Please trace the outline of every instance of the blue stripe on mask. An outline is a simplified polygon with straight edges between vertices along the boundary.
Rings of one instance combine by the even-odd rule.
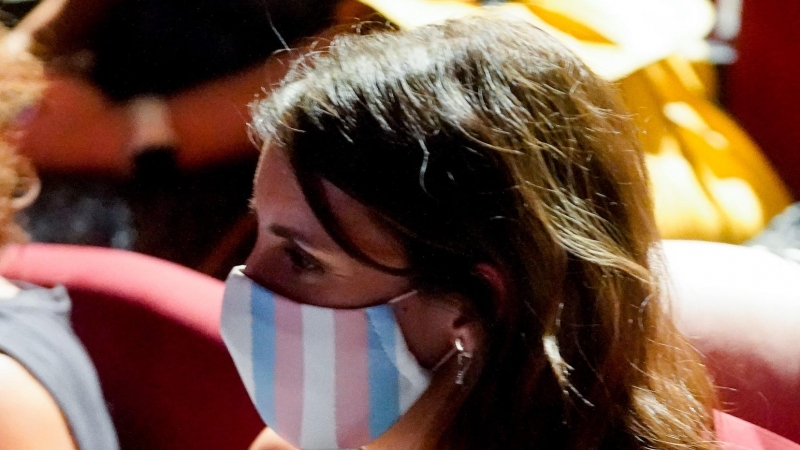
[[[268,425],[275,426],[275,394],[274,390],[275,358],[276,354],[275,347],[275,307],[273,295],[256,284],[251,283],[251,312],[253,320],[252,327],[253,374],[255,389],[255,400],[258,410]]]
[[[399,376],[396,366],[395,356],[396,343],[394,314],[390,306],[382,305],[366,309],[369,327],[368,336],[370,419],[370,434],[373,439],[378,437],[397,421],[400,415],[399,404]]]

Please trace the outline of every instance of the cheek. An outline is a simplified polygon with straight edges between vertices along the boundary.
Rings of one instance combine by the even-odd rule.
[[[411,298],[395,306],[395,314],[409,349],[423,367],[429,369],[436,365],[454,346],[454,326],[459,314],[455,310],[430,301],[426,301],[416,298]]]

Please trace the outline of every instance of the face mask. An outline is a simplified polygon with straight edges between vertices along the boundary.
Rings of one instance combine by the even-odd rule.
[[[400,296],[385,304],[359,309],[335,309],[297,303],[277,295],[255,283],[243,274],[241,266],[233,269],[226,282],[221,319],[222,336],[248,392],[263,420],[285,440],[303,450],[353,448],[367,444],[382,434],[401,417],[428,387],[430,376],[409,351],[390,304],[408,297],[414,292]]]

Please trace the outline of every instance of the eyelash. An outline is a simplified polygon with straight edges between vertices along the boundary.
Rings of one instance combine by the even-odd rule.
[[[284,252],[288,257],[294,271],[299,274],[311,273],[316,274],[320,274],[324,272],[324,268],[320,262],[298,247],[293,245],[284,247]]]

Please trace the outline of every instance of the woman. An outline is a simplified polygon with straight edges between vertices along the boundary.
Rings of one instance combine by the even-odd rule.
[[[86,352],[69,325],[70,301],[63,287],[47,289],[23,283],[13,283],[0,277],[0,437],[0,449],[61,450],[113,450],[118,448],[115,432],[100,390],[97,374]],[[31,202],[38,192],[38,182],[29,164],[13,152],[14,122],[25,119],[27,107],[37,99],[42,87],[42,66],[36,59],[20,49],[12,39],[8,39],[4,28],[0,27],[0,246],[24,239],[24,233],[13,223],[13,214]]]
[[[294,69],[279,89],[254,107],[253,129],[265,148],[255,180],[253,205],[259,222],[258,239],[244,269],[234,269],[227,282],[222,319],[222,334],[260,414],[282,440],[269,430],[256,445],[264,448],[473,449],[714,449],[713,394],[706,372],[692,349],[672,325],[655,270],[660,254],[642,155],[629,120],[613,90],[553,38],[527,23],[494,17],[473,17],[403,32],[336,38],[327,53],[314,55]]]

